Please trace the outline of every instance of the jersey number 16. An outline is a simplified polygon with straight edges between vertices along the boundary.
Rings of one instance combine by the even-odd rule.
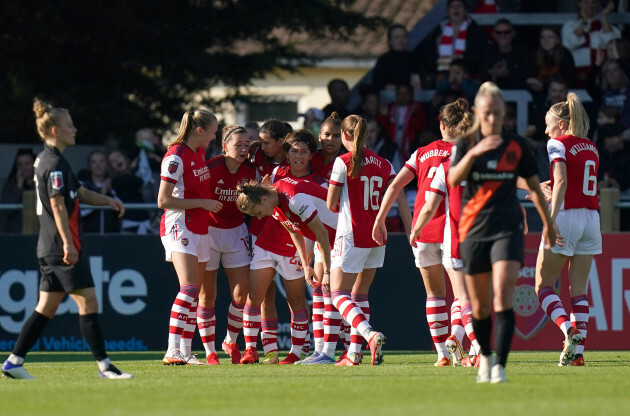
[[[364,209],[367,210],[370,208],[373,210],[379,210],[380,204],[380,199],[379,190],[382,186],[383,181],[381,177],[373,176],[375,177],[360,176],[360,180],[364,183]]]

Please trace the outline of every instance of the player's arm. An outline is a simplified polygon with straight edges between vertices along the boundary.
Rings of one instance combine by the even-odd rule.
[[[387,238],[387,232],[385,224],[385,220],[395,200],[398,202],[400,215],[405,226],[405,231],[409,233],[411,221],[411,213],[403,189],[416,175],[408,167],[403,167],[393,180],[389,183],[380,206],[372,231],[372,237],[376,243],[383,245]],[[405,205],[409,216],[409,223],[405,225],[405,220],[404,206],[401,211],[401,205]],[[400,202],[404,200],[402,204]]]
[[[407,236],[411,233],[412,216],[408,201],[404,189],[401,189],[398,194],[396,200],[397,200],[399,216],[400,216],[403,222],[404,229]]]
[[[556,239],[558,239],[557,243],[562,246],[562,237],[558,238],[554,222],[551,218],[550,214],[545,205],[545,200],[541,190],[539,181],[537,175],[533,175],[525,179],[526,180],[531,193],[531,198],[543,222],[543,228],[542,232],[545,249],[549,249],[556,243]]]
[[[313,287],[314,283],[312,282],[317,281],[317,277],[313,269],[310,267],[309,258],[304,237],[296,231],[292,229],[284,224],[282,224],[289,233],[298,253],[302,267],[305,277],[306,282]]]
[[[124,204],[120,201],[114,198],[89,190],[81,185],[77,190],[77,194],[80,202],[96,206],[110,206],[114,211],[118,212],[118,217],[122,218],[125,212]]]
[[[567,178],[566,163],[562,161],[556,161],[553,165],[552,172],[554,180],[554,186],[552,190],[552,195],[550,207],[551,209],[550,216],[553,221],[555,221],[559,212],[565,197],[567,186]]]
[[[422,230],[434,216],[439,206],[443,199],[443,196],[435,192],[430,191],[428,194],[428,197],[419,214],[410,236],[409,237],[410,244],[414,247],[416,247],[416,243],[415,241],[420,234]]]
[[[77,263],[79,254],[74,244],[69,224],[69,218],[67,210],[64,203],[64,195],[58,194],[50,198],[50,204],[57,230],[59,233],[63,243],[63,260],[65,264],[73,265]]]
[[[498,148],[504,140],[499,135],[493,135],[484,138],[468,150],[464,156],[455,164],[450,166],[447,177],[448,184],[453,187],[459,186],[461,182],[465,180],[470,172],[475,161],[478,157],[491,150]]]
[[[175,184],[168,181],[162,180],[159,187],[157,203],[160,209],[181,210],[199,208],[216,213],[221,209],[223,204],[219,201],[207,199],[189,199],[177,198],[172,195],[175,185]]]
[[[328,188],[327,199],[326,201],[328,209],[333,212],[339,212],[338,206],[342,187],[334,184],[330,183]]]

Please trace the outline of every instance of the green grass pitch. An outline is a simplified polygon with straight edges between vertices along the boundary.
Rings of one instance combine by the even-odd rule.
[[[508,384],[499,385],[475,385],[476,368],[434,368],[435,354],[427,352],[389,352],[385,350],[385,363],[381,366],[362,365],[358,367],[231,365],[226,355],[221,354],[221,366],[190,366],[166,367],[161,364],[162,352],[112,354],[112,359],[122,369],[135,375],[135,379],[111,381],[98,379],[96,365],[87,353],[30,353],[26,367],[38,380],[29,381],[11,380],[4,377],[0,380],[0,415],[14,416],[33,415],[60,416],[83,415],[166,415],[170,416],[219,415],[449,415],[482,415],[498,416],[529,415],[615,415],[630,414],[630,351],[587,351],[585,367],[557,367],[558,352],[512,352],[507,369]]]

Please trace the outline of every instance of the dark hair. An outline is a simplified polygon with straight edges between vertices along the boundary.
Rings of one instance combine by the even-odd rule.
[[[450,62],[449,67],[457,66],[461,67],[464,71],[465,73],[469,73],[469,68],[470,66],[467,60],[463,58],[455,58]]]
[[[549,78],[549,84],[554,83],[562,84],[568,88],[569,87],[569,83],[567,82],[565,78],[564,79],[561,75],[555,74]]]
[[[501,24],[507,24],[511,26],[512,27],[513,25],[511,21],[509,19],[505,18],[499,18],[494,24],[494,26]]]
[[[187,142],[191,131],[195,128],[200,127],[204,129],[208,128],[213,122],[218,123],[217,117],[209,111],[204,109],[197,110],[188,111],[183,115],[178,135],[174,140],[169,143],[167,147],[169,148],[177,144],[183,144]]]
[[[447,8],[454,2],[459,2],[463,4],[467,11],[467,8],[468,10],[467,4],[465,0],[448,0],[447,3]]]
[[[439,114],[439,121],[445,124],[449,137],[454,138],[469,130],[473,124],[473,115],[468,110],[469,105],[466,99],[459,98],[454,102],[441,107]]]
[[[402,29],[406,32],[404,33],[408,33],[408,32],[405,26],[401,24],[393,24],[388,28],[387,35],[388,44],[391,40],[392,32],[396,29]]]
[[[328,84],[327,85],[327,89],[330,95],[331,95],[333,86],[338,83],[341,84],[348,85],[346,81],[342,79],[338,78],[333,78],[335,79],[330,80]]]
[[[342,121],[338,113],[333,111],[328,118],[326,118],[322,123],[322,127],[325,123],[329,123],[335,126],[340,127],[341,127],[341,123]]]
[[[274,140],[277,141],[283,140],[287,135],[293,131],[293,127],[289,124],[276,119],[271,119],[264,122],[259,131],[259,135],[265,134]],[[273,164],[273,159],[262,153],[264,164]]]
[[[350,169],[348,173],[350,177],[356,178],[362,165],[363,153],[366,146],[367,132],[367,122],[362,117],[355,115],[351,115],[344,118],[341,125],[343,134],[344,132],[353,137],[353,142],[354,146],[352,153]]]
[[[615,124],[616,123],[620,123],[619,122],[621,118],[621,114],[619,108],[615,106],[607,105],[609,106],[602,106],[598,111],[603,113],[606,117],[614,119]]]
[[[305,143],[311,153],[315,153],[317,149],[317,140],[315,136],[309,131],[305,129],[299,129],[301,130],[294,131],[288,134],[283,145],[284,152],[288,152],[292,146],[296,143]]]
[[[241,126],[237,125],[225,125],[222,130],[222,143],[227,143],[227,142],[230,138],[235,136],[239,134],[247,134],[247,132],[245,128]]]
[[[10,182],[15,179],[15,178],[17,174],[17,161],[20,156],[22,156],[27,155],[31,157],[33,162],[34,162],[36,158],[35,154],[31,148],[19,148],[16,153],[15,157],[14,158],[13,165],[7,178],[7,182]]]

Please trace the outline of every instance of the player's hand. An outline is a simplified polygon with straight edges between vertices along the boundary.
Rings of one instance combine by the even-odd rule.
[[[557,233],[557,227],[554,221],[553,226],[549,228],[545,226],[543,226],[542,234],[543,238],[543,247],[548,250],[555,245],[564,246],[564,241],[562,237],[558,238],[560,233]]]
[[[122,218],[124,216],[125,212],[125,208],[123,202],[114,198],[108,197],[108,204],[114,211],[118,212],[118,218]]]
[[[66,264],[71,265],[75,265],[78,261],[79,254],[75,247],[73,243],[67,243],[69,244],[64,243],[63,246],[63,262]]]
[[[484,138],[475,145],[471,150],[474,156],[479,156],[497,148],[502,144],[503,140],[499,135],[492,135]]]
[[[327,293],[331,294],[330,281],[330,273],[326,273],[328,274],[324,274],[322,280],[321,285]]]
[[[372,237],[375,242],[381,246],[385,244],[387,240],[387,230],[386,226],[384,222],[375,222],[372,232]]]
[[[540,188],[546,202],[551,202],[552,196],[552,192],[551,181],[549,180],[544,182],[540,183]],[[529,200],[532,200],[531,194],[527,194],[525,198]]]
[[[311,287],[314,288],[320,285],[321,281],[317,276],[313,268],[309,266],[304,266],[303,269],[306,283]]]
[[[416,240],[419,236],[421,232],[421,230],[419,230],[414,227],[409,236],[409,242],[411,246],[415,248],[417,247],[417,243]]]
[[[261,183],[261,184],[266,185],[272,185],[272,182],[271,175],[267,174],[262,178]]]
[[[201,208],[202,208],[208,211],[215,213],[219,212],[222,208],[223,204],[220,202],[215,200],[203,199],[201,203]]]

